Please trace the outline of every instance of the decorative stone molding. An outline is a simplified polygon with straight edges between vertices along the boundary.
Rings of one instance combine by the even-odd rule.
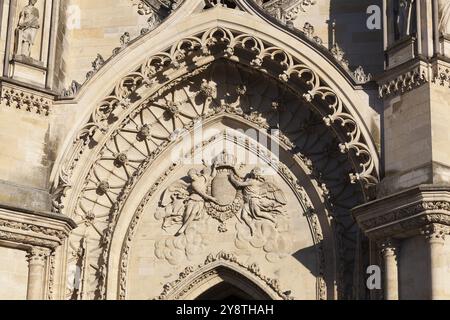
[[[407,66],[404,70],[399,71],[393,75],[389,75],[379,81],[379,94],[381,98],[388,98],[397,95],[401,95],[414,89],[421,86],[426,83],[430,83],[448,88],[450,88],[450,63],[438,59],[431,62],[418,61],[411,66]]]
[[[379,83],[379,94],[380,98],[385,98],[396,95],[400,95],[412,90],[416,88],[421,86],[429,81],[429,69],[423,65],[419,65],[401,74],[390,80]]]
[[[439,236],[443,234],[441,230],[449,230],[443,226],[450,226],[450,199],[447,193],[442,190],[438,190],[423,188],[408,190],[403,194],[395,198],[381,199],[354,209],[354,215],[359,225],[362,229],[371,239],[379,241],[390,237],[401,238],[421,234],[425,235],[427,234]]]
[[[291,186],[300,202],[305,206],[306,217],[311,225],[313,240],[317,247],[318,261],[319,262],[318,269],[317,285],[318,291],[318,299],[325,299],[327,289],[323,278],[325,265],[325,258],[322,244],[323,236],[320,224],[316,213],[308,196],[303,187],[301,187],[297,179],[283,163],[277,163],[281,175]],[[179,163],[171,166],[152,186],[140,203],[128,228],[121,254],[119,276],[119,299],[126,299],[127,278],[129,262],[129,256],[132,242],[144,210],[160,186],[180,164]],[[202,147],[218,140],[218,136],[214,136],[208,141],[204,141],[201,146]],[[262,157],[263,151],[256,146],[246,145],[251,150],[258,151]],[[231,141],[235,141],[236,137],[229,135],[224,136]],[[196,146],[191,151],[192,156],[200,146]],[[115,226],[111,225],[108,230],[113,230]],[[106,254],[104,259],[108,259]],[[269,158],[270,154],[265,157]]]
[[[47,227],[26,223],[6,220],[0,219],[0,228],[5,228],[14,229],[22,231],[32,232],[46,236],[57,238],[62,242],[69,234],[67,231],[63,230],[51,229]]]
[[[428,202],[422,202],[418,204],[413,204],[410,206],[404,207],[391,212],[383,216],[373,218],[362,222],[361,225],[365,230],[373,229],[383,224],[388,224],[414,217],[421,214],[426,213],[435,212],[434,219],[440,219],[442,223],[450,222],[450,202],[444,201],[430,201]],[[443,211],[445,214],[439,213]],[[429,218],[431,219],[431,215]]]
[[[51,252],[49,249],[40,247],[33,246],[28,252],[26,257],[29,264],[41,264],[43,265],[46,262],[48,257],[50,256]]]
[[[61,169],[60,181],[57,188],[58,192],[54,198],[61,201],[61,195],[71,184],[66,182],[73,170],[78,157],[97,131],[105,133],[110,125],[108,118],[111,114],[120,110],[122,106],[129,106],[129,96],[138,89],[138,84],[145,87],[154,86],[157,74],[167,70],[167,66],[178,69],[189,53],[195,54],[201,47],[203,55],[210,55],[214,46],[225,43],[226,47],[222,54],[224,58],[232,58],[237,51],[247,48],[251,44],[251,52],[257,54],[250,63],[253,68],[260,69],[267,63],[268,59],[274,61],[275,56],[282,58],[278,63],[283,67],[284,71],[276,76],[283,82],[289,83],[292,78],[311,77],[307,82],[308,90],[303,95],[307,102],[319,101],[327,103],[330,113],[323,118],[325,122],[329,127],[334,127],[339,131],[347,129],[343,136],[347,136],[349,140],[341,142],[340,146],[343,153],[353,152],[360,160],[358,172],[351,174],[350,178],[353,183],[360,182],[368,187],[376,184],[379,180],[374,158],[362,135],[358,122],[346,109],[342,101],[331,88],[327,87],[315,72],[293,58],[290,54],[279,48],[267,46],[260,40],[251,35],[244,34],[236,35],[226,28],[213,28],[196,37],[191,37],[179,41],[166,51],[153,55],[137,70],[122,79],[108,98],[101,103],[92,114],[91,119],[78,134],[68,162]]]
[[[442,61],[437,61],[433,66],[433,80],[432,82],[441,86],[448,88],[450,88],[450,63]]]
[[[323,127],[333,139],[323,152],[332,159],[342,158],[337,167],[357,163],[355,174],[345,176],[352,168],[347,168],[343,177],[334,177],[333,187],[342,188],[338,193],[343,195],[342,190],[352,189],[349,179],[354,183],[358,182],[369,187],[379,181],[375,161],[376,157],[365,142],[358,122],[348,111],[341,99],[316,73],[282,49],[270,45],[251,35],[222,28],[214,28],[179,41],[166,50],[150,57],[138,68],[119,81],[111,94],[100,103],[92,114],[90,119],[75,137],[73,147],[62,162],[59,179],[53,190],[53,211],[80,217],[79,227],[90,227],[97,223],[107,226],[101,233],[99,244],[101,257],[99,261],[108,261],[108,250],[120,211],[132,188],[145,169],[168,147],[193,128],[196,120],[207,121],[216,117],[229,116],[266,130],[271,129],[267,119],[278,115],[278,106],[263,113],[259,110],[241,110],[239,100],[232,104],[219,102],[214,91],[214,84],[207,79],[199,85],[198,92],[193,93],[198,100],[211,106],[195,119],[187,119],[182,126],[171,129],[170,135],[154,136],[150,127],[144,127],[145,123],[139,123],[140,127],[136,129],[135,143],[148,143],[157,139],[159,146],[154,150],[142,153],[136,160],[136,156],[118,157],[124,150],[116,150],[111,158],[116,165],[110,169],[128,170],[122,185],[109,184],[109,188],[99,188],[102,179],[97,179],[96,167],[109,159],[101,150],[107,152],[106,143],[121,137],[123,127],[157,99],[185,81],[209,70],[210,63],[220,59],[246,73],[267,77],[268,82],[283,86],[282,95],[292,94],[299,98],[300,105],[304,104],[313,110],[310,117],[301,129],[307,132],[313,128]],[[83,201],[93,201],[87,196],[90,181],[96,181],[94,197],[100,196],[109,198],[107,215],[101,214],[102,218],[85,205],[78,205]],[[339,239],[355,225],[350,216],[342,212],[332,218]],[[106,266],[101,265],[94,273],[99,285],[94,295],[99,298],[104,297],[105,292]],[[166,101],[159,106],[165,110],[167,117],[176,121],[185,116],[184,110]],[[280,144],[293,152],[299,159],[304,157],[282,132],[279,137]],[[88,145],[100,143],[96,149],[99,153],[86,163],[81,160]],[[84,171],[73,191],[73,173],[76,168]],[[243,88],[251,89],[245,82],[232,89],[231,95]],[[342,241],[342,247],[352,247],[348,238]],[[346,153],[359,162],[347,162]],[[333,166],[332,172],[337,172],[332,160],[325,166]],[[276,103],[282,106],[284,97],[280,96]],[[154,92],[146,97],[139,96],[144,92]],[[191,103],[192,98],[187,97],[184,103]],[[329,202],[338,201],[329,195]],[[116,123],[117,119],[122,119],[122,124]],[[313,172],[317,177],[321,176],[319,172]],[[187,68],[194,71],[184,73]],[[317,107],[324,111],[317,113]],[[83,168],[76,166],[83,162]],[[304,87],[298,87],[300,81]],[[340,265],[346,265],[350,260]]]
[[[25,244],[35,246],[39,246],[51,248],[54,248],[60,245],[58,241],[43,239],[38,238],[33,236],[29,236],[6,231],[0,230],[0,239],[12,242],[17,243]]]
[[[39,222],[35,221],[37,216],[31,213],[27,213],[8,210],[0,208],[0,239],[28,246],[34,246],[52,249],[52,250],[60,246],[68,237],[70,232],[74,226],[74,222],[69,219],[61,217],[61,219],[51,217],[51,215],[39,216]]]
[[[182,299],[196,283],[191,283],[189,287],[189,280],[193,280],[198,282],[203,281],[210,277],[218,274],[217,269],[209,270],[208,267],[219,265],[219,267],[221,262],[226,262],[225,266],[228,264],[249,273],[258,279],[264,286],[264,290],[268,290],[272,291],[280,298],[284,300],[293,300],[294,298],[290,296],[290,291],[282,290],[277,279],[267,277],[260,272],[260,267],[256,264],[248,265],[239,261],[237,257],[233,254],[224,252],[219,252],[217,255],[209,254],[204,263],[194,267],[186,267],[184,271],[180,273],[177,279],[164,285],[162,293],[155,299],[160,300],[175,300]],[[200,277],[196,279],[192,279],[192,276],[202,270],[208,270],[204,273],[201,273]],[[188,287],[184,287],[187,283]]]
[[[270,15],[284,22],[296,20],[299,14],[306,11],[307,8],[316,4],[316,0],[280,0],[270,1],[256,0],[257,4]]]
[[[52,98],[48,96],[43,95],[36,92],[28,91],[19,88],[6,85],[3,82],[1,85],[1,91],[0,104],[13,109],[18,109],[40,115],[41,116],[47,116],[50,114],[52,103]]]
[[[102,55],[98,53],[96,58],[92,63],[92,70],[87,73],[86,76],[86,80],[88,80],[92,78],[105,63],[105,61]]]
[[[49,263],[48,272],[48,277],[47,296],[47,300],[53,300],[55,299],[54,295],[55,277],[56,260],[56,256],[55,251],[52,251],[48,259]]]
[[[434,223],[430,223],[432,224],[427,225],[421,229],[421,234],[429,241],[445,243],[444,242],[447,235],[450,235],[450,226],[448,225],[442,225]]]
[[[389,238],[382,241],[378,244],[378,245],[383,256],[392,256],[396,258],[394,259],[397,259],[398,249],[398,242],[395,240],[391,238]]]

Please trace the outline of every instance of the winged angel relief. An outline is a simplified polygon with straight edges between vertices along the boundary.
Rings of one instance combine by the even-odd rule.
[[[162,229],[170,235],[156,243],[156,256],[161,259],[166,259],[172,264],[177,264],[185,257],[189,258],[194,255],[202,252],[207,245],[205,237],[209,229],[211,218],[218,222],[218,232],[223,235],[229,231],[227,223],[234,221],[236,232],[234,242],[238,249],[262,248],[266,254],[268,261],[277,260],[287,254],[288,244],[285,236],[289,228],[288,217],[285,209],[287,201],[283,191],[267,177],[263,176],[260,168],[256,167],[245,176],[241,175],[237,166],[235,157],[224,152],[214,159],[211,168],[206,167],[202,170],[190,169],[186,177],[172,184],[164,191],[155,215],[156,219],[162,220]]]

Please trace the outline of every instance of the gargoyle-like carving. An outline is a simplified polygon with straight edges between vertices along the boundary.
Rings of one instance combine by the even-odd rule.
[[[92,78],[97,71],[105,64],[105,61],[102,55],[98,53],[96,58],[92,63],[92,70],[87,73],[86,75],[86,79],[88,79]]]

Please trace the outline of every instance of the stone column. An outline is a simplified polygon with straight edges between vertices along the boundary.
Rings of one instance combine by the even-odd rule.
[[[421,232],[425,237],[428,246],[429,276],[429,299],[434,300],[438,300],[445,299],[444,292],[447,281],[445,273],[446,266],[444,261],[445,256],[443,249],[445,241],[445,236],[448,234],[449,230],[447,226],[436,224],[431,224],[422,228]]]
[[[384,271],[383,283],[384,289],[384,296],[385,300],[399,300],[398,279],[398,271],[397,258],[398,246],[395,240],[391,239],[388,239],[380,244],[381,252],[383,257]]]
[[[27,296],[27,300],[40,300],[44,299],[45,269],[47,258],[50,254],[50,250],[45,248],[36,247],[32,247],[27,254],[27,258],[29,265]]]

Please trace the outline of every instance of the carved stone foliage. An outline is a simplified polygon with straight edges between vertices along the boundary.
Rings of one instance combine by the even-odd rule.
[[[61,245],[68,236],[70,232],[67,230],[60,230],[45,226],[41,226],[34,224],[24,222],[14,221],[2,218],[0,218],[0,239],[28,245],[51,248],[53,249]]]
[[[32,247],[28,252],[26,256],[27,260],[29,264],[33,264],[44,265],[51,253],[49,249],[37,247]]]
[[[379,94],[381,98],[385,98],[393,95],[402,94],[420,86],[429,81],[429,72],[428,67],[421,66],[417,66],[417,67],[397,76],[391,80],[380,82],[379,90]]]
[[[148,15],[157,14],[162,15],[166,14],[175,9],[184,1],[182,0],[131,0],[132,4],[136,6],[140,15]]]
[[[362,216],[358,220],[360,226],[371,238],[378,239],[406,233],[420,233],[420,229],[424,226],[431,224],[432,225],[437,225],[450,226],[450,204],[447,200],[425,201],[408,205],[371,218],[365,218]]]
[[[426,64],[420,62],[415,66],[388,79],[384,79],[379,82],[379,94],[381,98],[386,98],[406,93],[424,84],[429,83],[447,88],[450,88],[450,63],[441,60],[437,60]]]
[[[50,112],[52,101],[49,97],[46,97],[37,93],[32,92],[28,92],[18,88],[6,86],[1,87],[1,95],[0,100],[1,104],[7,107],[14,109],[18,109],[37,114],[43,116],[48,116]]]
[[[273,1],[263,0],[256,0],[256,3],[262,7],[266,11],[271,15],[283,21],[292,21],[296,19],[300,13],[305,12],[308,7],[316,4],[316,0],[277,0]]]
[[[209,254],[202,265],[186,267],[179,275],[177,279],[164,285],[161,294],[155,299],[160,300],[174,300],[182,299],[193,288],[201,282],[207,281],[209,278],[220,274],[220,267],[229,265],[249,274],[257,279],[259,284],[267,291],[272,292],[281,299],[286,300],[292,300],[294,297],[289,296],[289,291],[282,290],[277,279],[267,277],[260,272],[260,267],[256,264],[248,265],[240,261],[233,253],[219,252],[217,255]]]
[[[443,244],[445,240],[446,236],[450,235],[450,228],[448,225],[444,225],[432,223],[422,228],[421,233],[425,238],[431,242],[439,242]]]
[[[434,65],[433,68],[434,77],[433,82],[434,83],[447,88],[450,88],[450,63],[440,61]]]
[[[88,234],[88,264],[91,281],[89,291],[92,298],[104,297],[109,243],[120,211],[138,177],[155,161],[164,149],[173,144],[200,119],[204,121],[218,117],[228,116],[241,119],[263,129],[279,128],[279,142],[296,157],[305,161],[312,175],[318,180],[329,203],[340,243],[344,271],[350,279],[354,231],[354,222],[347,210],[362,200],[358,187],[350,182],[374,183],[378,180],[374,159],[364,141],[356,120],[347,112],[341,100],[323,82],[316,73],[279,48],[271,47],[251,35],[233,33],[227,29],[215,28],[194,37],[180,41],[166,51],[153,56],[138,69],[119,82],[111,95],[104,100],[93,113],[90,120],[76,137],[73,149],[61,168],[60,180],[55,188],[54,199],[55,212],[64,212],[65,195],[77,202],[69,201],[70,214],[77,220],[80,229],[75,234],[72,242],[74,250],[79,246],[79,236]],[[84,152],[92,147],[99,151],[86,175],[82,177],[83,184],[67,194],[72,184],[72,174]],[[353,174],[347,155],[360,160],[358,173]],[[241,63],[226,62],[208,64],[212,57],[235,61],[239,55]],[[180,78],[180,73],[189,63],[193,71]],[[146,92],[154,92],[145,99],[141,96]],[[352,235],[342,237],[345,232]]]

